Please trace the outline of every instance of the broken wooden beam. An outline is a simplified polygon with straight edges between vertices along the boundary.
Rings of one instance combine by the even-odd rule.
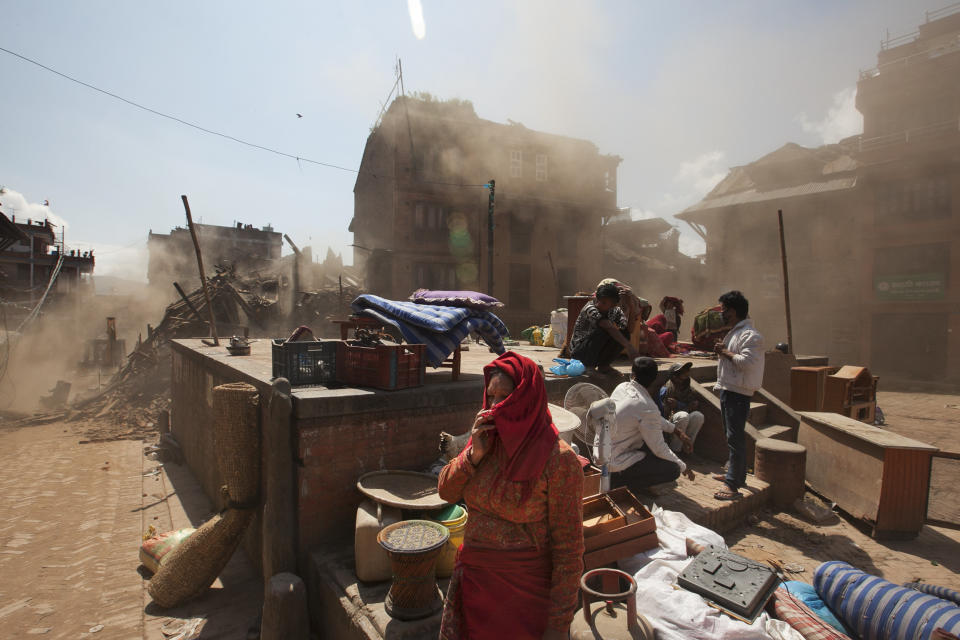
[[[214,346],[219,346],[219,341],[217,334],[214,313],[208,290],[207,281],[204,273],[201,250],[199,244],[188,201],[187,196],[182,194],[181,198],[184,205],[188,224],[195,250],[197,259],[200,278],[204,296],[208,310],[209,315],[210,329],[213,339]]]

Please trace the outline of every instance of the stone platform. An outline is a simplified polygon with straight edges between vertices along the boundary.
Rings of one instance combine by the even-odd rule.
[[[748,474],[746,485],[741,491],[743,497],[734,501],[726,501],[716,500],[713,496],[722,486],[722,482],[713,479],[710,475],[722,472],[722,466],[716,463],[696,459],[688,462],[688,466],[694,470],[696,476],[693,482],[682,476],[678,479],[674,489],[660,492],[656,495],[641,494],[637,497],[649,507],[654,503],[666,510],[682,512],[694,522],[720,533],[724,533],[741,525],[748,515],[757,512],[768,503],[770,491],[769,484]]]
[[[353,548],[348,546],[331,553],[315,552],[310,555],[310,608],[316,624],[324,629],[325,637],[341,640],[416,640],[439,637],[440,613],[416,621],[403,621],[392,618],[386,611],[384,604],[390,585],[389,581],[374,583],[359,582],[354,572]],[[438,589],[445,595],[450,579],[438,579]]]
[[[483,367],[496,357],[485,345],[472,344],[462,354],[460,379],[452,382],[450,369],[427,369],[425,386],[394,391],[317,385],[293,388],[291,426],[293,441],[290,453],[295,469],[299,573],[312,582],[311,553],[346,548],[353,535],[356,508],[363,498],[356,488],[357,479],[366,472],[384,469],[425,470],[437,459],[441,430],[455,435],[467,432],[483,398]],[[171,430],[181,445],[186,461],[211,501],[216,501],[223,482],[214,460],[212,388],[223,383],[248,382],[261,393],[261,415],[265,415],[272,379],[271,343],[264,338],[253,343],[250,356],[230,356],[224,346],[209,347],[197,339],[173,340]],[[658,505],[685,512],[696,521],[721,531],[734,525],[765,500],[764,486],[750,484],[756,491],[735,503],[720,503],[711,497],[720,484],[701,474],[690,487],[682,478],[675,491],[656,497]],[[548,401],[561,405],[568,388],[580,382],[591,382],[610,392],[629,375],[629,362],[625,357],[614,363],[621,376],[546,377]],[[662,374],[671,363],[693,361],[692,379],[705,382],[715,379],[716,359],[679,357],[659,360]],[[696,451],[705,459],[726,454],[706,436],[719,429],[718,411],[708,411]],[[510,348],[549,368],[559,349],[518,344]],[[258,570],[261,552],[259,516],[244,539],[244,548]],[[377,592],[357,589],[358,602],[375,601]],[[346,586],[337,600],[347,605]],[[392,621],[380,626],[390,631]]]
[[[345,544],[334,553],[318,551],[310,554],[311,612],[331,637],[346,640],[412,640],[438,636],[440,624],[440,614],[418,621],[406,622],[393,619],[384,610],[384,601],[391,583],[362,583],[355,577],[353,547]],[[721,533],[728,531],[743,523],[747,516],[763,508],[769,497],[769,485],[749,474],[746,488],[741,491],[744,497],[735,501],[719,501],[712,497],[722,484],[711,478],[709,474],[721,472],[721,465],[695,459],[690,464],[697,474],[694,482],[681,477],[673,488],[662,488],[653,493],[640,493],[636,495],[649,509],[654,504],[668,510],[683,512],[695,522]],[[445,593],[449,580],[443,579],[437,581],[441,592]]]

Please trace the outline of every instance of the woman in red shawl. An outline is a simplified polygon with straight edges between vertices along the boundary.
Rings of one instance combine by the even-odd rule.
[[[450,502],[465,500],[469,512],[463,543],[459,551],[444,606],[440,639],[486,639],[505,640],[566,638],[578,601],[579,580],[583,569],[582,496],[583,472],[577,455],[559,436],[550,416],[542,373],[533,361],[509,350],[484,368],[485,381],[484,408],[477,415],[466,449],[443,469],[439,478],[439,496]]]

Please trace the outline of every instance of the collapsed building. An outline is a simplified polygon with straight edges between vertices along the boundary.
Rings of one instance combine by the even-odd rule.
[[[253,225],[239,222],[234,226],[225,226],[195,223],[194,226],[202,253],[206,262],[211,268],[216,265],[244,272],[265,272],[274,269],[281,256],[282,234],[276,231],[269,225],[258,228]],[[149,232],[147,244],[149,256],[147,278],[150,285],[168,288],[173,281],[192,287],[198,285],[195,250],[189,229],[178,226],[168,234]]]
[[[406,299],[416,288],[484,290],[507,304],[504,319],[510,327],[521,327],[543,322],[545,312],[563,305],[563,296],[594,287],[601,277],[601,228],[606,220],[617,214],[617,170],[621,157],[603,154],[589,141],[535,131],[516,123],[502,124],[479,118],[469,102],[404,97],[395,99],[368,137],[354,191],[354,215],[349,228],[354,235],[355,265],[365,269],[367,291],[391,299]],[[491,210],[489,180],[495,180],[495,201]]]
[[[787,339],[779,248],[777,210],[783,210],[795,344],[798,351],[830,355],[831,361],[862,363],[886,378],[960,382],[960,243],[957,232],[960,202],[960,11],[955,7],[932,14],[916,33],[883,41],[877,67],[860,73],[856,104],[864,119],[864,133],[814,150],[790,143],[748,165],[736,167],[702,200],[677,215],[706,240],[706,262],[713,290],[742,289],[751,300],[751,311],[771,342]]]
[[[705,273],[700,259],[683,254],[679,248],[680,231],[664,218],[653,218],[633,220],[628,210],[610,219],[603,227],[603,273],[607,276],[616,278],[630,285],[638,295],[647,299],[655,305],[665,296],[676,296],[696,302],[695,296],[705,288]]]

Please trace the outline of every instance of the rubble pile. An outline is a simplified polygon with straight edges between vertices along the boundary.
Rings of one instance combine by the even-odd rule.
[[[87,421],[91,424],[85,435],[90,440],[119,439],[127,438],[138,439],[155,434],[160,413],[169,409],[170,397],[171,356],[169,343],[171,339],[209,335],[207,318],[209,314],[202,288],[169,305],[160,324],[155,328],[148,327],[148,336],[136,346],[104,391],[93,397],[76,405],[76,412],[71,415],[70,421]],[[250,282],[236,285],[233,272],[225,271],[208,280],[208,290],[219,332],[228,336],[239,326],[262,326],[272,313],[277,304],[257,294],[249,293]]]
[[[357,286],[349,285],[339,286],[335,284],[328,288],[317,291],[300,292],[293,315],[295,320],[294,324],[308,326],[312,328],[318,337],[339,338],[339,333],[334,324],[333,320],[345,318],[352,313],[350,306],[351,302],[364,292]]]
[[[170,339],[209,336],[208,324],[209,310],[201,287],[167,306],[162,321],[154,328],[148,326],[148,337],[137,344],[105,389],[95,396],[75,404],[68,420],[87,422],[85,437],[91,441],[114,439],[140,439],[155,435],[160,414],[169,410],[171,365]],[[256,273],[240,278],[233,270],[218,267],[216,275],[206,282],[220,338],[243,333],[248,327],[261,334],[281,331],[281,324],[308,324],[326,331],[336,330],[331,320],[349,315],[350,302],[363,292],[357,287],[336,285],[321,291],[300,292],[297,303],[289,318],[281,318],[276,294],[282,284],[277,276],[262,276]]]

